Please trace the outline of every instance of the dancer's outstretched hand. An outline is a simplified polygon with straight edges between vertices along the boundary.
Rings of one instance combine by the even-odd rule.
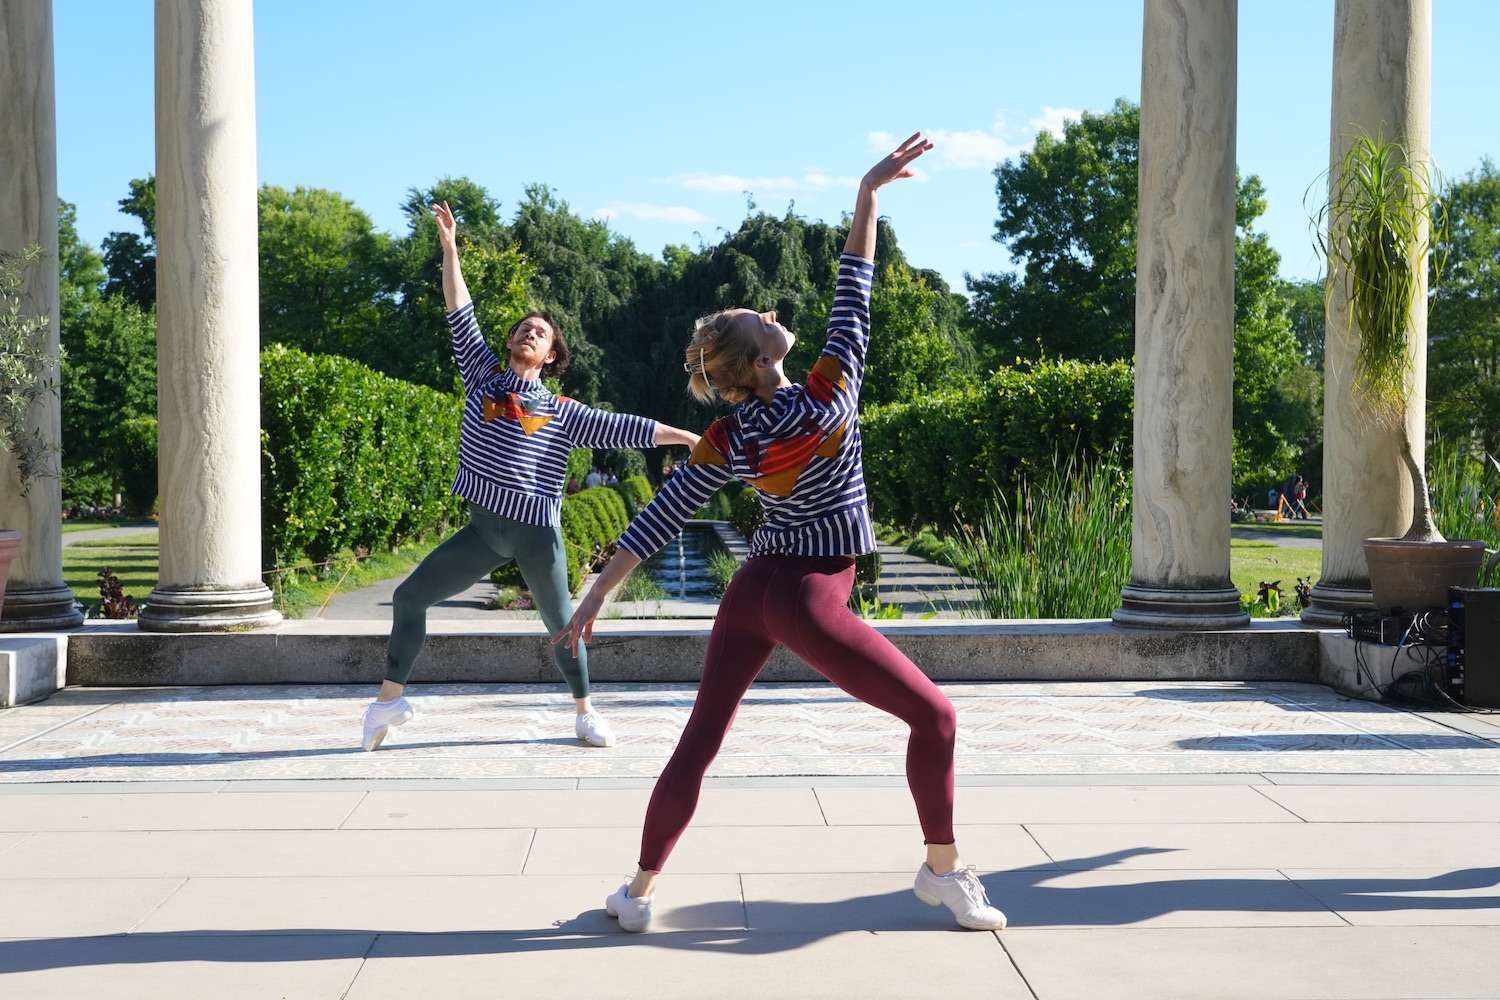
[[[920,131],[907,138],[895,151],[885,157],[869,170],[861,182],[861,186],[869,190],[874,190],[895,179],[908,178],[914,175],[911,165],[915,160],[933,147],[933,142],[923,139]]]
[[[573,656],[577,658],[580,641],[586,644],[591,641],[593,625],[602,604],[602,597],[597,582],[586,595],[582,598],[570,620],[552,641],[553,645],[562,644],[572,652]]]
[[[456,224],[454,216],[446,201],[440,205],[434,204],[430,207],[434,213],[440,244],[445,252],[452,251],[456,252]]]
[[[580,601],[571,619],[552,641],[554,645],[562,643],[577,657],[580,642],[586,643],[591,641],[593,624],[608,596],[641,561],[639,557],[620,546],[610,561],[595,578],[588,592]]]

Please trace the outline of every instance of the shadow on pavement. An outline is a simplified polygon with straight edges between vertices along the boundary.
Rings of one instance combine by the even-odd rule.
[[[928,931],[968,932],[956,930],[945,910],[923,907],[907,890],[823,902],[749,901],[744,906],[744,927],[701,928],[726,911],[723,902],[664,910],[653,933],[623,934],[600,909],[589,910],[545,928],[446,932],[387,931],[373,928],[291,928],[253,931],[199,930],[0,941],[0,974],[94,965],[175,962],[281,962],[360,958],[401,958],[572,951],[625,946],[744,955],[787,952],[837,934]],[[1500,886],[1500,868],[1462,869],[1431,877],[1352,877],[1305,879],[1219,877],[1153,880],[1092,886],[1051,886],[1048,881],[1106,869],[1131,857],[1167,852],[1160,848],[1139,848],[1060,863],[1060,868],[998,872],[982,877],[993,902],[1010,912],[1012,928],[1123,926],[1182,911],[1315,913],[1421,910],[1479,910],[1500,908],[1500,896],[1445,896],[1440,894]]]

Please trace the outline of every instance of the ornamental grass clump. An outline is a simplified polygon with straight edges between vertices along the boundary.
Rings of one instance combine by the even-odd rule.
[[[997,493],[980,524],[962,529],[967,545],[954,546],[954,569],[975,580],[981,613],[986,617],[1014,619],[1107,618],[1118,605],[1120,592],[1129,581],[1131,564],[1130,484],[1128,474],[1113,462],[1098,461],[1080,464],[1070,459],[1064,464],[1055,464],[1039,481],[1023,481],[1012,495]]]
[[[1325,291],[1331,312],[1343,298],[1348,324],[1358,337],[1353,386],[1373,417],[1400,432],[1401,458],[1413,482],[1415,510],[1404,541],[1444,541],[1432,520],[1425,474],[1415,457],[1405,417],[1413,386],[1414,359],[1413,328],[1415,309],[1429,306],[1421,297],[1421,276],[1433,246],[1440,246],[1446,223],[1438,176],[1425,160],[1413,157],[1405,142],[1385,139],[1382,132],[1356,134],[1339,162],[1326,205],[1315,215],[1317,247],[1326,264]],[[1432,269],[1434,284],[1441,273],[1443,260],[1439,258]]]
[[[1477,582],[1482,587],[1500,586],[1500,463],[1495,456],[1474,452],[1462,443],[1434,441],[1427,454],[1427,479],[1431,491],[1433,516],[1438,528],[1450,537],[1484,540],[1487,551]]]

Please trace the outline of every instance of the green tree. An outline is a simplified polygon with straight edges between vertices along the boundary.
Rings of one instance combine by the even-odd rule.
[[[1233,442],[1233,479],[1237,492],[1279,482],[1306,462],[1303,453],[1318,441],[1321,428],[1321,378],[1318,370],[1305,362],[1304,347],[1291,326],[1292,301],[1285,295],[1285,284],[1277,277],[1280,255],[1270,246],[1266,234],[1253,231],[1253,223],[1265,210],[1263,186],[1253,175],[1238,185],[1236,225]]]
[[[1435,248],[1434,259],[1446,256],[1441,288],[1432,300],[1428,324],[1428,380],[1429,416],[1436,430],[1451,440],[1473,440],[1490,455],[1500,455],[1500,172],[1487,157],[1480,166],[1450,185],[1442,199],[1450,221],[1443,241]]]
[[[107,279],[103,258],[94,248],[80,239],[76,225],[76,205],[59,199],[59,282],[60,286],[59,321],[61,327],[66,327],[75,322],[84,311],[101,298],[101,290]]]
[[[940,306],[948,296],[929,286],[927,279],[900,262],[878,269],[879,280],[872,289],[871,306],[872,334],[866,362],[872,374],[861,390],[861,405],[868,406],[911,401],[928,392],[954,388],[964,383],[961,375],[975,371],[974,352],[950,316]]]
[[[1323,283],[1318,280],[1292,280],[1280,282],[1280,295],[1287,301],[1288,317],[1292,331],[1300,346],[1305,364],[1321,372],[1323,366],[1326,318],[1326,299]]]
[[[62,438],[65,464],[70,475],[82,481],[91,476],[103,476],[112,495],[137,511],[148,511],[155,498],[154,447],[149,453],[153,469],[144,472],[138,468],[144,454],[138,420],[148,419],[154,428],[157,406],[155,315],[121,295],[110,295],[93,303],[59,331],[66,355],[62,368]],[[136,495],[121,495],[124,483],[138,484]]]
[[[333,353],[370,363],[385,354],[385,327],[392,315],[387,258],[390,236],[375,231],[370,217],[336,192],[298,187],[293,191],[267,185],[259,191],[259,267],[261,344],[280,342],[310,353]]]
[[[155,178],[153,174],[144,179],[130,180],[130,194],[119,202],[122,211],[140,220],[145,235],[118,231],[107,234],[102,243],[103,256],[108,278],[104,291],[106,295],[121,295],[145,311],[154,309],[156,300],[155,214],[156,210]]]
[[[477,318],[497,355],[506,356],[502,338],[507,327],[533,304],[524,292],[531,272],[499,219],[500,206],[483,187],[466,178],[444,178],[428,189],[411,188],[402,209],[408,221],[408,232],[393,241],[388,255],[389,285],[396,293],[381,355],[367,363],[384,374],[451,393],[459,376],[453,358],[442,285],[441,254],[430,205],[445,201],[453,208],[459,227],[460,253],[465,280],[474,298]]]
[[[1134,346],[1135,274],[1139,132],[1139,106],[1120,98],[1107,113],[1084,112],[1080,120],[1067,122],[1061,139],[1040,131],[1032,150],[999,165],[994,171],[999,208],[993,239],[1007,245],[1022,274],[989,274],[968,280],[979,328],[1000,358],[1054,356],[1108,360],[1132,357]]]

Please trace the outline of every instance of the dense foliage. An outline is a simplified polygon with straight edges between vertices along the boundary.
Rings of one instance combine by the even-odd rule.
[[[1492,160],[1486,159],[1479,168],[1451,184],[1444,193],[1442,208],[1446,210],[1448,226],[1434,256],[1446,259],[1441,285],[1434,295],[1428,325],[1428,381],[1429,415],[1437,432],[1452,440],[1471,440],[1490,455],[1500,455],[1500,174]]]
[[[872,410],[864,416],[865,479],[875,517],[904,526],[930,525],[950,530],[960,523],[979,523],[997,494],[1013,490],[1023,479],[1035,480],[1059,460],[1115,455],[1128,462],[1132,437],[1133,373],[1128,363],[1043,360],[997,371],[980,386],[930,395],[915,401]]]
[[[800,380],[821,348],[845,226],[750,207],[743,222],[713,242],[644,253],[602,221],[585,219],[545,185],[528,186],[511,210],[471,179],[459,176],[409,190],[403,233],[379,233],[366,213],[334,191],[266,186],[260,192],[261,345],[350,360],[366,367],[336,368],[350,393],[394,402],[400,391],[370,388],[371,371],[439,393],[410,397],[456,423],[455,372],[441,289],[441,258],[429,205],[446,200],[455,210],[466,279],[492,345],[524,310],[543,307],[556,314],[574,359],[555,389],[588,403],[700,430],[719,412],[688,400],[681,370],[683,346],[695,317],[730,305],[773,310],[799,337],[786,371]],[[978,523],[995,489],[1010,490],[1059,458],[1116,450],[1128,469],[1134,324],[1139,108],[1123,101],[1039,136],[1031,150],[996,166],[996,239],[1010,247],[1018,272],[969,277],[967,298],[906,258],[889,223],[878,224],[869,379],[864,390],[867,474],[876,515],[906,524]],[[102,255],[77,239],[70,206],[61,205],[62,338],[71,355],[63,370],[64,460],[75,497],[95,499],[111,491],[138,510],[150,509],[154,482],[155,188],[150,176],[130,181],[121,207],[140,227],[105,237]],[[1296,471],[1315,477],[1321,467],[1322,299],[1317,283],[1278,280],[1279,258],[1253,224],[1266,208],[1260,181],[1249,175],[1237,185],[1233,479],[1237,491],[1262,493]],[[1449,271],[1430,323],[1430,410],[1436,427],[1498,449],[1500,350],[1500,180],[1489,161],[1447,191]],[[329,525],[289,524],[267,553],[321,550],[332,544],[371,544],[432,517],[379,513],[359,528],[344,509],[309,495],[295,517],[328,516]],[[664,451],[592,456],[621,476],[659,476]],[[445,492],[449,473],[435,471],[410,502],[428,511],[427,491]],[[367,455],[350,447],[322,475],[331,480]],[[749,524],[751,500],[726,496],[714,502]],[[268,388],[264,426],[273,437],[283,429]],[[282,458],[307,442],[282,440],[267,445]],[[452,448],[423,457],[433,469],[453,461]],[[632,514],[631,492],[615,490]]]
[[[460,410],[453,397],[386,377],[350,360],[332,355],[313,355],[275,344],[261,354],[262,420],[262,559],[274,565],[288,565],[305,556],[319,563],[343,549],[382,549],[456,521],[463,513],[463,502],[449,492],[456,467]]]
[[[1087,113],[1065,124],[1061,139],[1041,132],[1032,150],[999,165],[995,171],[999,213],[993,238],[1009,247],[1021,273],[969,277],[975,337],[981,349],[1000,359],[1054,357],[1094,360],[1128,359],[1134,355],[1139,131],[1139,107],[1122,99],[1107,113]],[[1277,484],[1291,473],[1321,465],[1321,314],[1316,321],[1317,359],[1313,359],[1292,328],[1292,318],[1307,296],[1277,278],[1280,257],[1252,224],[1265,212],[1263,185],[1253,175],[1237,184],[1233,476],[1236,492]]]

